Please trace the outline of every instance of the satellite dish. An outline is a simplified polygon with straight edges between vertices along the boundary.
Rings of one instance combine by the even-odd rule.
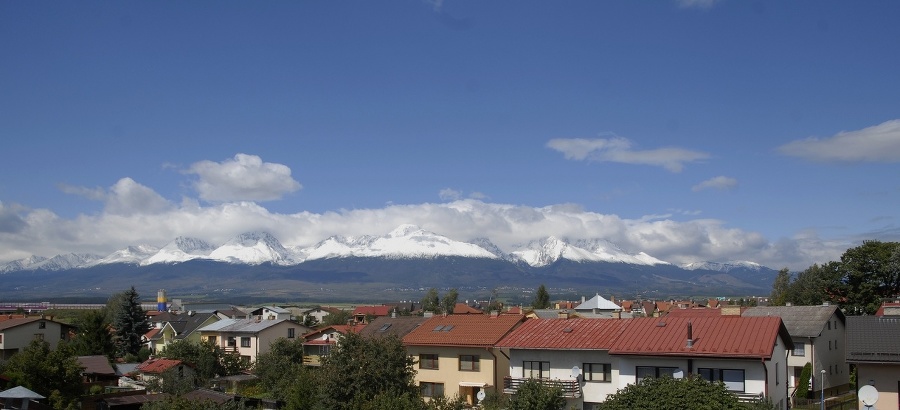
[[[874,386],[866,385],[859,389],[858,396],[859,400],[867,407],[873,406],[876,404],[879,395],[877,390]]]
[[[578,366],[574,366],[571,370],[571,376],[576,379],[578,378],[581,373],[581,371],[579,367]]]
[[[682,369],[678,368],[674,373],[673,371],[672,377],[676,379],[680,379],[684,378],[684,372]]]
[[[486,395],[485,391],[484,390],[480,390],[476,395],[478,401],[482,401],[485,399]]]

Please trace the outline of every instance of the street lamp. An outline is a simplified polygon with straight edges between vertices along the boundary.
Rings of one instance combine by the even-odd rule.
[[[825,410],[824,395],[824,383],[825,371],[823,368],[821,371],[820,385],[821,391],[821,410]]]

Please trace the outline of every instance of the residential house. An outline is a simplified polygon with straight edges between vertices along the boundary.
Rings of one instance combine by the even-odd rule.
[[[617,358],[619,389],[648,377],[672,376],[681,377],[687,374],[695,374],[708,380],[724,382],[727,388],[744,400],[750,400],[762,397],[769,398],[780,410],[788,407],[787,355],[793,347],[790,336],[780,317],[743,317],[735,315],[730,316],[689,318],[683,317],[641,318],[626,320],[626,327],[609,349],[609,355]]]
[[[227,352],[240,355],[242,359],[251,362],[255,361],[258,355],[269,351],[269,345],[278,338],[294,339],[312,330],[294,321],[285,319],[267,319],[260,316],[254,318],[246,319],[223,319],[200,328],[199,331],[202,339],[221,347]]]
[[[504,336],[525,320],[523,315],[459,315],[433,316],[405,336],[403,342],[408,352],[417,362],[417,373],[415,377],[424,397],[444,396],[450,398],[458,395],[471,405],[476,404],[478,391],[497,391],[502,385],[504,378],[509,375],[509,357],[495,346]]]
[[[143,362],[136,367],[136,380],[146,385],[157,378],[161,377],[163,373],[171,370],[177,372],[178,377],[189,378],[192,376],[194,371],[191,365],[180,360],[163,358],[152,358]]]
[[[70,333],[74,328],[69,325],[40,316],[31,316],[27,317],[7,318],[0,320],[0,360],[7,360],[14,354],[25,348],[35,339],[44,340],[49,344],[51,349],[55,349],[61,340],[68,340]]]
[[[812,364],[812,377],[810,389],[814,397],[819,397],[819,392],[824,386],[827,395],[836,395],[851,390],[850,381],[850,368],[846,360],[846,320],[844,315],[836,305],[820,305],[818,306],[768,306],[747,308],[741,315],[746,317],[776,316],[781,318],[791,337],[794,347],[788,358],[789,394],[794,398],[794,391],[798,385],[803,367],[808,363]],[[823,380],[821,370],[826,370]]]
[[[332,325],[324,328],[312,331],[303,335],[303,364],[310,366],[321,366],[323,360],[337,344],[341,337],[351,332],[357,332],[367,325]]]
[[[325,317],[333,313],[340,313],[340,309],[331,307],[323,306],[298,311],[296,315],[301,323],[305,323],[309,320],[313,320],[313,323],[321,323],[324,321]]]
[[[452,314],[484,314],[484,312],[478,308],[471,306],[464,302],[460,302],[455,304]]]
[[[613,302],[604,298],[597,293],[593,298],[585,301],[583,296],[582,299],[582,303],[574,308],[575,312],[581,317],[604,318],[620,318],[622,310],[620,306]]]
[[[900,324],[900,317],[886,315],[884,316],[852,316],[846,318],[846,361],[856,366],[856,377],[858,386],[871,385],[878,391],[878,399],[875,408],[879,410],[900,409],[900,395],[898,391],[900,387]],[[860,401],[859,410],[866,409]]]
[[[509,375],[504,379],[503,393],[514,394],[525,380],[536,379],[546,385],[561,388],[567,401],[565,408],[590,408],[594,403],[605,402],[607,395],[615,393],[620,386],[618,379],[619,368],[616,358],[609,354],[610,349],[625,327],[629,320],[608,320],[577,318],[568,319],[564,317],[552,319],[529,319],[513,330],[497,343],[497,347],[509,351]]]
[[[359,306],[354,309],[351,315],[352,320],[354,324],[365,324],[376,317],[387,316],[391,315],[391,311],[395,309],[393,306],[382,305],[380,306]]]
[[[267,320],[279,320],[277,319],[292,320],[292,314],[290,310],[284,308],[273,306],[265,306],[255,309],[250,312],[250,317],[258,317]]]
[[[85,391],[89,391],[90,387],[95,385],[102,386],[117,386],[119,377],[116,371],[110,364],[108,357],[101,355],[94,355],[92,356],[79,356],[75,358],[82,368],[83,383],[85,384]]]
[[[185,340],[196,343],[201,341],[199,329],[220,320],[219,316],[215,312],[203,313],[197,313],[193,311],[189,311],[185,313],[165,312],[158,315],[154,318],[154,328],[144,335],[144,339],[147,341],[151,351],[155,353],[161,352],[168,344],[178,340]]]

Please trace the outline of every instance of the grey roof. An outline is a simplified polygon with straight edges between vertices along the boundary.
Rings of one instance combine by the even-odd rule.
[[[291,312],[290,310],[275,306],[263,306],[253,310],[251,313],[254,314],[261,314],[261,312],[265,309],[266,309],[277,314],[290,314]]]
[[[255,333],[284,322],[289,322],[293,324],[297,323],[286,319],[266,320],[259,320],[252,318],[250,319],[223,319],[217,322],[210,324],[199,329],[200,332],[213,331],[221,332],[244,333]],[[305,333],[301,331],[300,333]]]
[[[0,398],[23,399],[44,399],[44,397],[22,386],[18,386],[13,388],[0,392]]]
[[[748,317],[777,316],[781,318],[791,337],[819,337],[825,328],[827,322],[835,315],[843,322],[845,322],[845,317],[838,307],[833,305],[818,305],[816,306],[763,306],[751,307],[742,312],[741,316]]]
[[[109,360],[106,356],[100,355],[93,355],[91,356],[79,356],[75,358],[83,368],[83,373],[88,374],[98,374],[115,376],[116,372],[110,364]]]
[[[382,337],[394,335],[402,338],[423,323],[427,318],[420,316],[402,316],[398,317],[382,316],[376,318],[371,322],[359,331],[359,335],[366,337]]]
[[[591,310],[595,309],[602,310],[621,310],[622,308],[616,304],[604,298],[597,293],[596,296],[580,304],[574,308],[576,311],[583,310]]]
[[[883,362],[900,363],[900,343],[896,342],[900,339],[900,318],[893,317],[863,316],[847,317],[846,361],[851,362]]]

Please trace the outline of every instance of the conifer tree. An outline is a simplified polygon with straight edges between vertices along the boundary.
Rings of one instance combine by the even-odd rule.
[[[138,294],[133,285],[129,290],[125,291],[113,323],[115,330],[115,338],[116,352],[119,357],[138,354],[142,346],[142,341],[141,337],[150,330],[150,325],[145,312],[141,306]]]

